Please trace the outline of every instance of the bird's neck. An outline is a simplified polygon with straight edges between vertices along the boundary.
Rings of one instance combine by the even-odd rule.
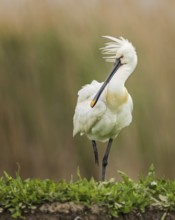
[[[122,65],[114,75],[110,82],[107,88],[107,93],[106,100],[110,109],[114,111],[117,111],[118,108],[128,100],[128,93],[126,88],[125,87],[125,83],[131,73],[127,67],[128,66]]]

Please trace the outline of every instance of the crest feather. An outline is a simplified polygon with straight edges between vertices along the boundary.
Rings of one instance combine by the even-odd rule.
[[[107,42],[104,47],[100,48],[102,50],[102,54],[108,55],[112,55],[110,56],[102,57],[108,62],[115,62],[116,58],[116,54],[118,49],[122,47],[125,43],[128,43],[128,40],[127,40],[122,37],[117,38],[110,36],[101,36],[110,40],[112,40],[112,42]]]

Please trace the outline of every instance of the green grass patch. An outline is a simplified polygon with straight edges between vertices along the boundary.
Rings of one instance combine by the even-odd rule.
[[[122,181],[117,182],[113,179],[103,182],[98,182],[93,179],[89,181],[85,178],[82,179],[78,173],[78,180],[68,182],[64,180],[61,180],[57,182],[49,179],[44,180],[36,179],[22,179],[17,172],[16,178],[13,178],[5,172],[3,177],[0,178],[0,209],[3,211],[7,210],[11,212],[13,218],[22,217],[25,210],[31,210],[35,209],[40,205],[47,202],[63,202],[61,203],[72,201],[76,203],[80,203],[86,206],[90,206],[94,204],[105,207],[108,209],[110,215],[115,216],[119,215],[121,213],[128,213],[134,210],[138,210],[144,212],[146,208],[154,207],[166,210],[175,210],[175,181],[170,180],[158,179],[155,178],[155,173],[154,168],[152,165],[149,170],[148,175],[144,178],[140,178],[136,183],[123,172],[119,172],[122,178]]]

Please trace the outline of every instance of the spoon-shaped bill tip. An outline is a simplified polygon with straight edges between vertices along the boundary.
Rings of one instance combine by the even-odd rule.
[[[92,109],[95,105],[96,101],[97,100],[93,99],[90,104],[90,105]]]

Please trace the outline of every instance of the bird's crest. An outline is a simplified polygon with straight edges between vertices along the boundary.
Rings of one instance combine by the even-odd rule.
[[[117,38],[109,36],[102,36],[102,37],[112,40],[112,42],[107,42],[103,48],[99,48],[102,50],[102,54],[109,55],[111,56],[103,57],[107,62],[115,62],[116,58],[117,58],[116,55],[117,51],[126,44],[131,44],[130,42],[122,37]]]

